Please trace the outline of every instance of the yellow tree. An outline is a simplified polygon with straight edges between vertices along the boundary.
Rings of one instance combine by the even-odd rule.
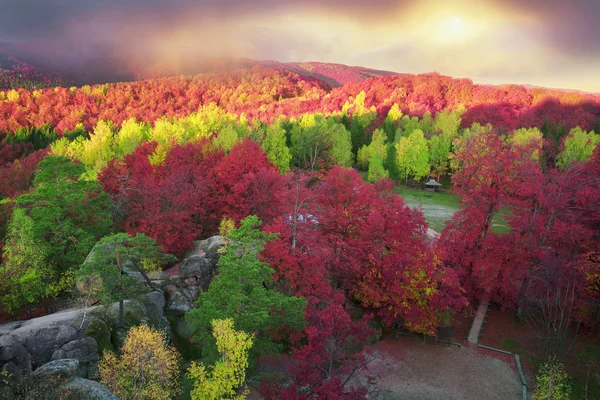
[[[146,325],[141,325],[130,329],[121,351],[120,357],[109,351],[105,351],[102,359],[99,363],[100,382],[107,387],[121,399],[159,400],[171,398],[177,396],[179,392],[179,373],[180,356],[175,348],[166,344],[164,334]]]
[[[207,368],[202,364],[192,363],[188,372],[194,383],[194,387],[191,393],[192,400],[212,400],[229,399],[242,400],[248,394],[247,390],[239,390],[245,381],[248,364],[248,353],[253,343],[253,336],[241,331],[234,330],[232,319],[212,320],[213,331],[220,357],[214,366]]]

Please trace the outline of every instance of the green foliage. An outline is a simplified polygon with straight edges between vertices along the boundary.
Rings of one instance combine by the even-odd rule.
[[[419,129],[423,131],[426,136],[429,137],[435,130],[435,122],[433,118],[432,117],[431,112],[427,111],[428,112],[425,112],[423,116],[419,122]]]
[[[389,141],[393,141],[395,137],[395,133],[397,128],[398,122],[402,117],[402,112],[399,107],[395,102],[388,112],[386,118],[380,128],[384,130],[387,136]]]
[[[56,272],[46,262],[48,250],[46,244],[34,235],[34,221],[27,215],[24,209],[14,208],[12,219],[8,229],[4,253],[5,265],[0,266],[0,302],[8,312],[14,312],[26,304],[34,303],[45,297],[54,297],[56,293],[56,287],[47,283],[57,281]]]
[[[387,136],[386,132],[382,129],[376,129],[373,134],[372,141],[368,146],[364,145],[358,152],[357,156],[359,169],[363,170],[367,170],[367,168],[370,168],[371,161],[373,157],[378,157],[380,161],[387,158],[388,145],[387,147]]]
[[[539,129],[535,128],[523,128],[515,130],[512,135],[508,136],[507,141],[513,145],[522,148],[530,148],[531,153],[530,157],[534,160],[539,160],[541,155],[543,144],[543,134]]]
[[[95,286],[95,295],[99,297],[104,304],[108,304],[130,298],[143,290],[136,279],[122,273],[124,264],[128,262],[148,280],[146,273],[155,270],[160,266],[175,260],[174,256],[162,253],[162,248],[156,245],[156,241],[142,234],[138,234],[134,237],[124,233],[119,233],[102,238],[95,247],[89,258],[81,265],[76,274],[80,284]]]
[[[391,180],[401,180],[397,159],[396,147],[392,144],[387,146],[387,152],[386,157],[384,161],[384,167],[388,170]]]
[[[600,141],[600,135],[599,135],[592,131],[588,133],[578,127],[574,127],[570,132],[564,142],[564,150],[559,155],[557,161],[557,165],[562,168],[566,168],[576,162],[586,161],[590,158]]]
[[[418,181],[429,174],[429,153],[427,141],[422,131],[418,129],[411,133],[408,137],[402,137],[396,145],[397,161],[401,178],[407,180],[411,177]]]
[[[290,150],[286,144],[286,131],[277,122],[267,128],[265,138],[262,144],[262,147],[265,151],[271,163],[278,167],[280,173],[284,173],[289,170],[292,157]]]
[[[372,151],[371,147],[367,145],[363,145],[358,151],[357,156],[357,162],[359,170],[364,171],[368,170],[369,163],[372,157]]]
[[[110,199],[97,182],[82,181],[78,177],[85,171],[82,165],[73,163],[68,157],[48,156],[39,163],[39,169],[34,178],[34,187],[31,193],[21,195],[16,199],[15,216],[8,230],[14,233],[6,257],[6,264],[13,272],[18,265],[31,272],[21,277],[28,279],[27,283],[37,294],[29,293],[28,300],[39,300],[40,296],[54,297],[72,285],[72,275],[75,269],[85,258],[98,238],[110,232],[112,223],[111,206]],[[36,283],[40,278],[47,287],[42,290]],[[24,265],[24,260],[33,256],[31,265]],[[23,223],[24,228],[19,227]]]
[[[149,132],[149,126],[144,123],[138,123],[135,119],[131,119],[123,123],[119,131],[115,134],[114,141],[114,151],[117,157],[121,158],[131,153],[136,149],[138,145],[147,140]]]
[[[419,128],[419,121],[417,117],[410,117],[406,115],[400,119],[398,123],[398,127],[395,133],[395,138],[394,142],[397,143],[403,137],[408,137],[411,133]]]
[[[321,163],[329,163],[329,152],[332,146],[331,139],[327,133],[328,131],[327,121],[319,114],[304,114],[300,119],[293,124],[290,135],[292,160],[292,164],[297,167],[315,170],[319,169]]]
[[[227,153],[231,150],[231,148],[235,145],[239,138],[238,133],[233,125],[229,124],[222,128],[220,132],[214,137],[213,142],[216,148],[221,149]]]
[[[337,164],[347,167],[352,167],[354,161],[354,157],[352,151],[352,144],[350,132],[345,128],[343,124],[337,123],[330,119],[328,122],[328,127],[327,132],[331,142],[331,147],[329,154]]]
[[[242,221],[240,227],[231,231],[230,238],[233,242],[219,260],[219,274],[213,279],[207,292],[202,293],[196,303],[196,308],[186,315],[187,320],[193,328],[202,331],[197,338],[203,341],[210,360],[214,360],[218,356],[214,341],[207,332],[212,320],[233,318],[236,329],[255,333],[256,339],[251,354],[251,360],[255,360],[259,354],[275,354],[281,352],[282,346],[275,341],[273,335],[284,326],[288,326],[293,332],[303,328],[304,324],[303,310],[306,304],[305,299],[286,296],[272,289],[274,270],[266,263],[259,260],[258,255],[263,249],[266,242],[274,239],[277,235],[264,233],[258,229],[260,222],[256,216],[249,216]]]
[[[99,120],[95,127],[93,132],[86,138],[82,131],[77,129],[71,134],[72,142],[68,137],[64,137],[53,143],[51,147],[52,153],[56,155],[69,157],[79,161],[84,165],[86,170],[83,176],[89,179],[95,179],[100,171],[113,159],[119,159],[134,151],[137,146],[148,139],[148,128],[147,124],[137,123],[134,119],[130,119],[122,124],[121,130],[117,130],[110,121]]]
[[[447,137],[451,140],[458,136],[458,132],[461,122],[461,114],[465,110],[455,110],[453,111],[442,111],[437,113],[434,122],[433,131],[441,133]]]
[[[362,90],[356,97],[352,103],[346,102],[342,109],[342,114],[347,116],[348,114],[352,115],[350,122],[349,129],[351,134],[352,148],[353,153],[356,153],[361,146],[369,143],[365,143],[365,134],[377,117],[377,113],[375,107],[366,108],[365,103],[366,93]]]
[[[553,359],[551,359],[540,366],[536,376],[536,390],[533,396],[534,400],[560,400],[569,399],[571,390],[571,388],[568,382],[568,377],[562,364]]]
[[[112,123],[99,120],[85,145],[82,149],[83,151],[76,158],[86,166],[87,176],[92,179],[95,179],[97,175],[105,165],[107,165],[109,161],[116,157],[113,144],[113,130]]]
[[[42,149],[46,147],[57,139],[57,134],[55,129],[49,124],[46,124],[38,128],[26,127],[27,128],[20,127],[14,132],[7,134],[5,139],[6,143],[31,143],[35,149]]]
[[[246,398],[247,390],[239,392],[238,388],[244,384],[246,377],[246,370],[248,366],[248,354],[253,342],[253,337],[245,332],[234,330],[232,319],[212,320],[213,332],[220,358],[216,363],[207,369],[203,364],[197,364],[193,362],[188,372],[194,383],[194,387],[191,393],[192,400],[201,400],[242,399]]]
[[[383,163],[379,155],[375,154],[371,159],[369,164],[368,175],[368,181],[372,183],[377,182],[382,179],[389,178],[389,172],[384,168]]]
[[[448,136],[444,134],[438,135],[433,135],[429,141],[430,161],[431,166],[434,172],[438,177],[446,172],[449,166],[449,158],[451,147],[451,142]]]

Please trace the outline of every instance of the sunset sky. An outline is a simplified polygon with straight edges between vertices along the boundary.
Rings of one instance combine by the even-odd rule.
[[[238,57],[264,60],[333,62],[410,73],[438,72],[455,77],[468,77],[479,83],[517,83],[600,92],[600,0],[451,0],[447,1],[435,0],[338,0],[252,0],[0,0],[0,42],[43,43],[63,50],[74,49],[80,54],[88,55],[101,47],[113,57],[140,65],[177,70],[195,53],[208,57]]]

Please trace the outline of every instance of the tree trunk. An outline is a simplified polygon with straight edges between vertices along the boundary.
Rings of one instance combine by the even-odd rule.
[[[591,368],[588,364],[586,379],[585,381],[584,388],[585,400],[588,400],[588,392],[590,373]]]

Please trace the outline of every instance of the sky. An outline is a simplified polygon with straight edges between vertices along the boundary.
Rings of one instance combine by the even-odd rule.
[[[42,43],[45,47],[59,50],[65,61],[82,62],[82,58],[108,57],[135,68],[151,71],[181,72],[200,59],[219,57],[249,58],[259,60],[332,62],[407,73],[437,72],[455,77],[468,77],[479,83],[494,84],[515,83],[600,92],[600,0],[297,0],[0,0],[0,42],[18,43],[25,48],[28,43]]]

